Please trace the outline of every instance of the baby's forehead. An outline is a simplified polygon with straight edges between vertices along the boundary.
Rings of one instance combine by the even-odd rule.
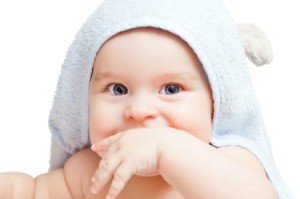
[[[104,42],[100,47],[95,60],[100,59],[116,58],[119,55],[125,55],[129,58],[130,56],[138,58],[139,54],[146,57],[147,53],[151,55],[155,59],[160,60],[169,58],[169,56],[185,58],[189,56],[193,62],[200,62],[197,55],[187,43],[177,35],[165,30],[159,28],[151,27],[139,27],[137,28],[133,28],[128,30],[122,31],[112,36]],[[139,49],[144,53],[140,53],[136,50],[138,50]],[[161,53],[159,57],[154,54]],[[168,53],[163,52],[168,50]]]
[[[120,32],[112,36],[102,44],[95,58],[94,67],[98,65],[112,65],[119,62],[137,64],[144,65],[159,64],[164,63],[165,65],[169,64],[182,65],[188,64],[193,65],[201,65],[200,61],[190,46],[182,39],[178,36],[168,31],[162,29],[150,27],[142,27],[140,28],[134,28]]]
[[[201,83],[205,81],[209,85],[206,74],[198,57],[189,45],[182,39],[178,36],[165,30],[151,27],[145,27],[141,28],[135,28],[118,33],[108,39],[100,48],[95,59],[93,70],[94,78],[101,79],[97,77],[107,76],[107,74],[123,72],[121,73],[130,73],[131,76],[133,71],[144,70],[148,72],[147,75],[158,75],[162,76],[165,74],[188,74],[189,77],[197,77],[189,79],[201,79]],[[133,68],[136,70],[131,70]],[[137,73],[132,75],[137,75]]]
[[[119,45],[122,43],[128,43],[129,46],[132,43],[136,43],[145,41],[154,42],[158,42],[155,44],[159,44],[161,41],[165,45],[167,45],[171,43],[171,42],[176,43],[174,42],[178,43],[183,46],[187,49],[191,50],[190,46],[185,41],[175,34],[167,30],[166,30],[159,28],[149,26],[147,27],[140,27],[134,28],[119,32],[107,39],[102,45],[99,49],[99,51],[109,45],[113,45],[115,44]]]

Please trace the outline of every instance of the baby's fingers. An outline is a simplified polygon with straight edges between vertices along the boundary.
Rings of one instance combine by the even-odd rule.
[[[122,133],[118,133],[116,134],[111,136],[99,142],[92,145],[91,149],[96,152],[102,151],[105,150],[118,140],[123,134]]]
[[[113,176],[120,163],[120,159],[116,158],[112,158],[110,159],[102,159],[100,162],[99,167],[92,178],[93,185],[91,188],[91,192],[95,194],[99,192],[108,182]]]
[[[132,175],[132,169],[131,164],[123,162],[125,163],[121,164],[114,175],[114,177],[110,188],[107,197],[107,199],[114,199],[118,196],[125,186],[127,182],[128,182]]]

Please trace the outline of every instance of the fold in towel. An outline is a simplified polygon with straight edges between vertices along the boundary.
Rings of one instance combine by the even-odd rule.
[[[257,156],[264,168],[270,180],[276,188],[281,198],[290,198],[289,192],[278,173],[273,160],[259,106],[253,88],[250,75],[246,63],[246,57],[237,28],[221,0],[105,0],[87,20],[76,36],[67,53],[60,75],[49,119],[49,125],[52,135],[50,170],[63,167],[65,161],[73,153],[90,145],[88,129],[88,89],[91,72],[96,53],[104,42],[117,33],[130,29],[140,27],[156,27],[170,32],[182,38],[194,51],[203,65],[204,69],[207,74],[213,93],[214,103],[213,134],[211,144],[217,147],[232,146],[239,146],[247,149]]]

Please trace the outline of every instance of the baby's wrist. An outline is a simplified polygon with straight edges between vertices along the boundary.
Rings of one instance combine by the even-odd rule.
[[[164,157],[169,156],[175,156],[178,154],[180,154],[180,147],[177,146],[183,146],[186,142],[187,144],[189,143],[184,141],[185,140],[187,141],[187,138],[191,136],[187,132],[180,130],[172,128],[168,128],[162,133],[161,134],[161,138],[159,142],[158,151],[158,169],[160,173],[161,171],[160,169],[163,167],[169,167],[165,165],[161,165],[166,163],[170,165],[174,163],[163,161]]]

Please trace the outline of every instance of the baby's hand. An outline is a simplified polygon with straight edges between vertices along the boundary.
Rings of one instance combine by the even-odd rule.
[[[122,190],[127,182],[131,177],[132,175],[147,176],[152,176],[159,175],[158,168],[159,158],[165,144],[169,140],[170,134],[174,133],[171,128],[141,128],[139,129],[133,129],[113,135],[92,146],[92,150],[98,153],[102,158],[98,168],[92,178],[93,185],[91,189],[93,193],[97,194],[112,177],[113,179],[107,198],[116,198]]]

